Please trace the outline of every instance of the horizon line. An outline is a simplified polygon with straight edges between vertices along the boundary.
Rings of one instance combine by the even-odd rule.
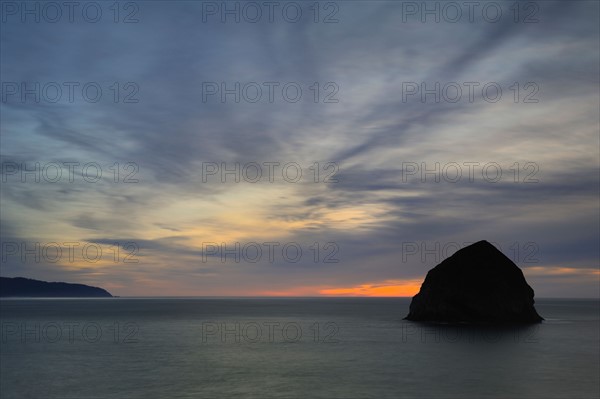
[[[130,296],[114,295],[110,297],[24,297],[26,296],[18,297],[13,296],[9,297],[0,297],[0,300],[7,299],[116,299],[122,298],[125,299],[151,299],[158,298],[165,299],[208,298],[236,299],[240,298],[243,299],[260,298],[303,299],[319,299],[330,298],[334,299],[349,298],[412,298],[415,296],[352,296],[348,295],[342,296],[303,296],[255,295],[241,295],[235,296],[229,295],[193,296]],[[537,297],[536,300],[543,299],[579,299],[600,300],[600,296],[596,297]]]

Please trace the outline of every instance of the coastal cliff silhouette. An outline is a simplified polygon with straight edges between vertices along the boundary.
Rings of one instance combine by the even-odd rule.
[[[49,282],[19,277],[12,278],[0,277],[0,297],[113,297],[110,293],[102,288],[84,285],[85,284],[75,284],[60,282]]]

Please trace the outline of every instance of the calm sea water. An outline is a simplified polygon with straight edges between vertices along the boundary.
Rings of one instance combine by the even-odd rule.
[[[426,325],[404,321],[410,298],[227,299],[193,298],[187,299],[116,298],[112,299],[30,300],[0,300],[1,337],[0,350],[0,398],[17,398],[123,398],[427,398],[600,398],[600,353],[599,304],[597,300],[537,300],[536,309],[547,321],[540,325],[520,329],[484,330]]]

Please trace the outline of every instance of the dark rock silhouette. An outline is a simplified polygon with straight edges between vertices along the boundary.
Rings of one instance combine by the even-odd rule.
[[[81,284],[75,284],[60,282],[48,282],[18,277],[14,278],[0,277],[0,297],[113,297],[110,293],[101,288],[89,286]]]
[[[534,309],[534,291],[527,283],[520,268],[488,241],[480,241],[458,251],[428,272],[418,294],[413,297],[406,320],[459,323],[463,322],[472,323],[506,324],[515,323],[540,323],[543,319]]]

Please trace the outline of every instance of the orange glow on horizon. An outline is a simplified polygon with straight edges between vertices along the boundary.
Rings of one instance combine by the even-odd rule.
[[[251,293],[257,296],[289,297],[302,296],[306,297],[315,296],[349,296],[372,297],[411,297],[419,292],[422,280],[387,280],[382,282],[371,282],[349,287],[313,286],[292,287],[285,289],[274,291],[263,291]]]
[[[549,276],[556,275],[565,276],[596,275],[600,275],[600,270],[596,269],[586,268],[577,268],[554,266],[536,266],[532,267],[528,267],[523,269],[524,274],[529,275],[538,276],[542,276],[546,275]]]
[[[318,292],[322,295],[333,296],[358,296],[381,297],[411,297],[415,295],[419,292],[421,284],[421,280],[388,280],[381,283],[367,283],[352,287],[323,289]]]

